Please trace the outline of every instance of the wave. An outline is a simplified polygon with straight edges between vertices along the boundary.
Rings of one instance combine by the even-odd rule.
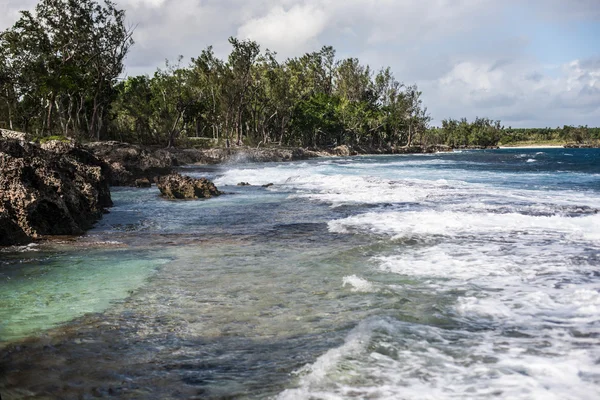
[[[325,353],[314,362],[297,371],[296,387],[280,393],[277,399],[339,399],[356,398],[391,399],[463,399],[500,398],[523,399],[539,398],[550,399],[571,399],[594,398],[600,395],[600,390],[594,382],[600,369],[595,361],[599,352],[577,347],[561,354],[552,354],[557,348],[543,348],[544,338],[494,337],[492,332],[473,332],[446,330],[441,328],[403,322],[390,318],[372,318],[362,322],[348,334],[344,344]],[[527,351],[522,347],[524,343],[541,346],[537,352]]]
[[[547,216],[534,216],[515,213],[500,214],[426,210],[428,211],[382,212],[371,212],[338,220],[330,221],[328,225],[331,232],[339,233],[360,232],[390,236],[395,239],[405,238],[424,237],[435,235],[452,237],[459,235],[463,236],[484,235],[493,239],[499,235],[511,237],[529,235],[538,235],[542,237],[558,239],[565,238],[572,240],[600,240],[600,214],[579,217]]]

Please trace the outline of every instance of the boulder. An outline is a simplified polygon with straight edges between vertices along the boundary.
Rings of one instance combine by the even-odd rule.
[[[151,187],[151,183],[149,179],[145,178],[139,178],[141,179],[136,179],[134,185],[139,188],[149,188]]]
[[[246,182],[241,182],[236,185],[238,186],[251,186],[250,183]]]
[[[48,142],[41,146],[19,140],[7,139],[0,139],[0,245],[24,244],[48,235],[77,235],[92,227],[93,223],[100,219],[106,207],[112,206],[108,182],[108,170],[106,164],[84,149],[70,142]]]
[[[13,131],[5,129],[0,129],[0,139],[12,139],[22,141],[30,141],[31,139],[30,135],[27,134],[22,132]]]
[[[344,145],[340,145],[332,149],[332,154],[338,156],[350,156],[351,154],[351,150],[348,146]]]
[[[180,175],[181,174],[172,174],[170,175],[159,178],[157,184],[162,196],[171,199],[190,199],[209,198],[221,195],[222,194],[211,181],[205,178],[200,178],[198,179]]]

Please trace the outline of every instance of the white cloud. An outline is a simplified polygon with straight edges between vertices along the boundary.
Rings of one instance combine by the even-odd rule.
[[[446,117],[465,116],[471,118],[478,116],[488,116],[502,119],[505,125],[520,126],[554,126],[566,124],[585,124],[600,125],[600,62],[592,60],[576,60],[561,66],[557,71],[547,71],[543,73],[533,70],[535,66],[524,63],[508,64],[490,71],[492,63],[472,62],[468,61],[457,64],[451,71],[437,81],[426,84],[429,89],[428,104],[433,104],[435,109],[446,111],[445,115],[436,114],[437,122]],[[435,92],[435,97],[430,95]]]
[[[237,32],[238,37],[254,40],[269,48],[291,56],[318,46],[317,38],[323,31],[328,20],[328,16],[323,9],[310,4],[296,4],[287,10],[281,6],[275,6],[265,16],[251,19],[242,25]]]

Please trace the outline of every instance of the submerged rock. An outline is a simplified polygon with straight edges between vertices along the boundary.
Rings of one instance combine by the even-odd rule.
[[[92,227],[93,223],[102,217],[104,209],[112,205],[107,176],[109,172],[105,164],[88,151],[69,142],[48,142],[41,146],[23,141],[8,139],[0,139],[0,245],[10,245],[27,243],[46,235],[77,235]]]
[[[162,196],[172,199],[190,199],[209,198],[221,195],[222,194],[211,181],[205,178],[200,178],[198,179],[180,175],[181,174],[172,174],[158,179],[157,184]]]

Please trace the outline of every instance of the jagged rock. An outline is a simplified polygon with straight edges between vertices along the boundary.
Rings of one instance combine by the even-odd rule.
[[[109,142],[97,142],[86,144],[86,148],[92,152],[99,158],[105,161],[110,166],[110,184],[114,186],[134,186],[136,179],[145,178],[149,180],[158,175],[165,175],[171,173],[173,167],[178,165],[176,158],[167,150],[163,149],[154,150],[140,146],[124,143],[111,141]]]
[[[264,188],[267,188],[275,185],[273,183],[269,183],[261,186]]]
[[[250,183],[246,182],[241,182],[236,185],[238,186],[251,186]]]
[[[134,184],[135,184],[136,187],[141,188],[147,188],[151,187],[151,183],[149,179],[145,178],[139,178],[141,179],[136,179]]]
[[[80,234],[91,227],[102,215],[105,207],[112,206],[107,176],[109,171],[104,163],[89,152],[69,142],[49,142],[41,146],[22,141],[10,139],[0,139],[0,245],[9,245],[26,243],[47,235],[73,235]]]
[[[351,155],[351,151],[349,147],[345,145],[341,145],[332,149],[332,154],[339,156],[349,156]]]
[[[13,131],[5,129],[0,129],[0,139],[12,139],[22,141],[30,141],[30,135],[27,134],[22,132]]]
[[[222,194],[211,181],[205,178],[196,179],[178,174],[173,174],[159,178],[157,185],[161,193],[161,195],[170,199],[190,199],[209,198],[221,195]]]
[[[598,148],[600,147],[600,143],[568,143],[563,146],[565,148]]]

